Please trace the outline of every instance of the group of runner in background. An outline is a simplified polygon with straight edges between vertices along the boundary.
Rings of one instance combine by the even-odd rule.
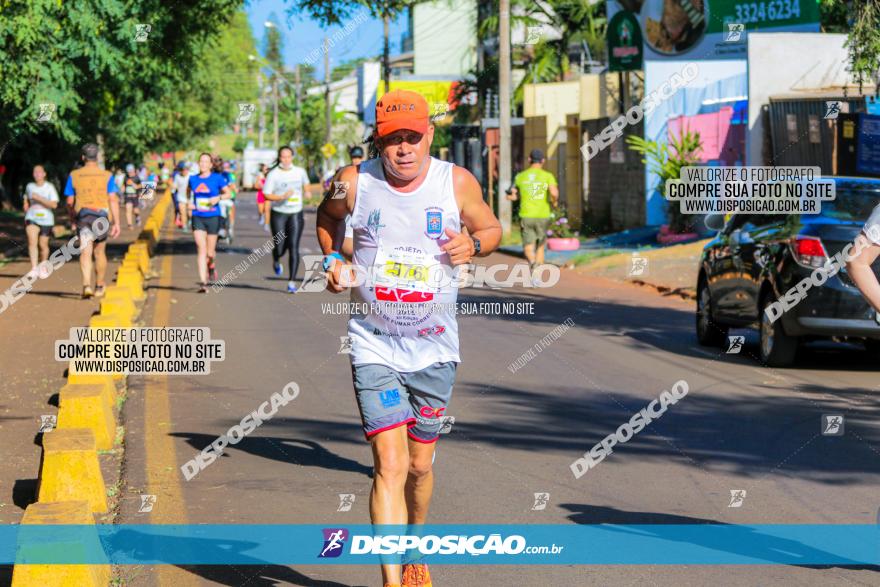
[[[192,232],[197,251],[198,291],[206,294],[209,284],[217,279],[216,256],[218,239],[223,239],[231,245],[235,230],[238,181],[232,163],[215,154],[201,153],[196,162],[181,161],[172,167],[161,160],[154,169],[132,163],[106,171],[99,168],[92,144],[84,147],[82,168],[107,175],[107,185],[81,183],[79,191],[69,181],[65,192],[73,231],[81,230],[84,218],[104,217],[115,227],[121,226],[123,218],[129,231],[141,226],[141,207],[169,187],[174,197],[175,226],[183,232]],[[304,226],[304,200],[310,179],[305,168],[293,164],[294,154],[292,147],[284,146],[279,149],[276,161],[270,166],[261,164],[255,180],[259,225],[273,236],[272,272],[279,277],[287,273],[286,292],[296,293],[300,258],[299,248]],[[55,222],[55,211],[61,200],[42,165],[33,169],[34,182],[27,184],[24,195],[25,225],[32,271],[41,277],[48,276],[45,262],[49,257],[49,241]],[[95,242],[94,259],[83,256],[83,298],[104,294],[106,259],[104,251],[105,236]],[[364,158],[364,150],[357,145],[348,150],[351,163],[357,166]],[[331,173],[323,184],[325,193],[331,189]]]

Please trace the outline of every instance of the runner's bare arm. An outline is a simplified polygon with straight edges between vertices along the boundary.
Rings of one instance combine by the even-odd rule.
[[[549,188],[549,193],[551,197],[551,204],[554,208],[558,204],[559,192],[557,185],[550,185]]]
[[[880,245],[870,242],[864,234],[860,234],[853,243],[853,247],[856,252],[846,264],[846,270],[864,297],[876,311],[880,312],[880,284],[871,267],[880,254]]]
[[[75,196],[67,196],[66,200],[66,204],[68,215],[68,220],[72,230],[75,226],[76,213],[75,208]]]
[[[353,257],[353,238],[348,237],[343,239],[343,243],[340,251],[346,259],[351,260]],[[344,232],[345,228],[344,225],[344,221],[342,229]]]
[[[354,208],[358,174],[356,166],[347,166],[339,171],[333,179],[339,182],[344,182],[345,190],[345,198],[333,198],[334,192],[324,199],[318,209],[317,226],[317,234],[320,247],[325,255],[339,251],[343,248],[343,242],[345,230],[345,218]],[[335,263],[327,273],[327,289],[334,293],[339,293],[345,290],[351,282],[350,278],[345,286],[339,282],[344,270],[346,275],[350,275],[350,263],[346,262],[342,265]]]
[[[36,194],[33,194],[29,197],[37,203],[47,208],[52,209],[56,208],[57,202],[52,201],[45,199],[40,196]],[[28,198],[24,199],[26,205],[28,202]]]
[[[286,194],[275,194],[269,193],[264,190],[264,198],[268,201],[279,201],[286,200],[288,196],[293,194],[293,190],[289,190]]]
[[[319,245],[325,255],[340,250],[343,244],[345,227],[344,219],[354,208],[358,175],[356,166],[346,166],[340,170],[333,179],[334,182],[342,182],[347,185],[344,198],[325,197],[318,209],[317,220],[317,233]],[[330,195],[335,195],[332,189]]]
[[[452,239],[440,248],[447,252],[453,265],[467,264],[475,254],[475,249],[472,237],[480,240],[481,250],[478,256],[485,256],[495,250],[500,243],[502,231],[499,222],[483,199],[480,185],[471,173],[464,168],[456,166],[453,170],[453,187],[462,222],[468,229],[470,237],[447,228],[445,233]]]
[[[109,195],[109,200],[111,215],[111,223],[110,238],[114,238],[118,237],[121,231],[119,201],[118,197],[115,193]]]

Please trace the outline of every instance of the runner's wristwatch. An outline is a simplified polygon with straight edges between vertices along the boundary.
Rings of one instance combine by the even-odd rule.
[[[343,262],[345,261],[343,256],[337,252],[333,252],[326,255],[323,260],[322,265],[324,272],[329,271],[333,263],[332,259],[337,259]]]
[[[470,238],[472,239],[474,246],[474,255],[478,255],[481,251],[481,243],[479,239],[475,237],[471,236]]]

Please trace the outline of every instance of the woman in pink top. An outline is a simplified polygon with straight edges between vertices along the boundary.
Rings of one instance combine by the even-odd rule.
[[[257,190],[256,200],[260,217],[259,222],[267,232],[269,229],[269,222],[268,218],[270,209],[270,206],[266,205],[266,200],[263,191],[263,187],[265,183],[267,167],[265,164],[260,164],[259,171],[255,182],[255,186]]]

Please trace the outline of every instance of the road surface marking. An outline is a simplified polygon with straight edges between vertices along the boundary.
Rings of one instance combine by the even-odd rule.
[[[150,514],[150,523],[155,524],[188,524],[174,442],[170,435],[172,428],[168,383],[168,375],[146,377],[144,409],[144,426],[145,434],[147,493],[157,496],[157,506]],[[169,326],[170,306],[173,255],[165,255],[162,260],[160,286],[156,296],[153,326],[158,327]],[[158,565],[158,585],[172,585],[176,587],[200,585],[200,581],[190,573],[172,565]]]

